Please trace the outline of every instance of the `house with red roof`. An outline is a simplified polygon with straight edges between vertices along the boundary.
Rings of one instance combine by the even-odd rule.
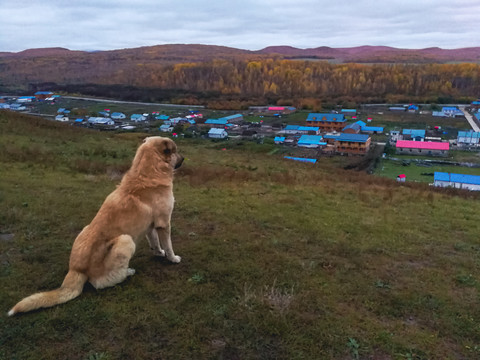
[[[450,143],[446,142],[414,141],[408,140],[398,140],[396,143],[396,154],[413,155],[436,156],[447,156],[448,154]]]

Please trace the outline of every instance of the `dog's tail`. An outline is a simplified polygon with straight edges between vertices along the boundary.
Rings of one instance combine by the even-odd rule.
[[[88,278],[85,274],[73,270],[69,270],[60,288],[51,291],[38,293],[32,295],[25,298],[16,304],[7,314],[12,317],[15,313],[32,311],[36,309],[49,307],[69,301],[80,295]]]

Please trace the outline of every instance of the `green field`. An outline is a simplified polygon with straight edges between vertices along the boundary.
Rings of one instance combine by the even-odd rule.
[[[434,172],[443,172],[463,174],[476,175],[480,176],[480,167],[461,166],[445,164],[429,163],[429,161],[441,161],[471,164],[478,166],[480,162],[479,152],[450,150],[448,158],[440,158],[421,156],[395,154],[394,148],[390,147],[386,152],[389,157],[380,159],[379,163],[375,170],[375,175],[382,176],[392,179],[396,179],[399,174],[406,174],[406,181],[433,183],[433,176]],[[426,160],[428,163],[420,163],[416,160]]]
[[[82,295],[66,304],[10,318],[0,316],[0,359],[419,359],[475,359],[480,357],[480,309],[478,305],[480,286],[480,205],[477,194],[456,190],[433,189],[425,184],[398,184],[393,180],[340,169],[324,158],[315,165],[290,162],[271,151],[271,147],[245,142],[217,142],[183,139],[177,143],[186,160],[175,179],[176,206],[173,216],[173,239],[175,252],[183,258],[177,266],[152,256],[146,241],[140,243],[130,265],[138,272],[117,287],[97,291],[87,284]],[[66,274],[70,248],[76,235],[92,218],[107,194],[115,188],[144,135],[95,132],[8,112],[0,112],[0,207],[0,305],[5,313],[22,297],[59,286]]]

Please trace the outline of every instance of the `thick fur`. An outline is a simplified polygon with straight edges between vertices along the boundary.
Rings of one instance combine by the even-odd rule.
[[[106,199],[91,223],[82,230],[75,240],[70,257],[69,270],[60,288],[52,291],[37,293],[23,299],[8,312],[10,316],[20,312],[25,312],[66,302],[80,295],[87,280],[97,289],[113,286],[121,282],[128,276],[134,274],[134,270],[127,267],[139,240],[146,236],[155,255],[164,256],[173,263],[179,263],[181,258],[173,253],[170,235],[170,224],[172,211],[174,206],[173,187],[173,177],[174,169],[180,166],[184,158],[178,154],[175,143],[171,139],[160,137],[148,137],[138,149],[131,167],[122,180],[120,184]]]

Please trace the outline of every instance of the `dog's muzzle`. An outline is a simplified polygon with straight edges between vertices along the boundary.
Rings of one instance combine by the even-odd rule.
[[[183,156],[181,157],[180,158],[175,165],[175,169],[178,169],[182,164],[184,160]]]

